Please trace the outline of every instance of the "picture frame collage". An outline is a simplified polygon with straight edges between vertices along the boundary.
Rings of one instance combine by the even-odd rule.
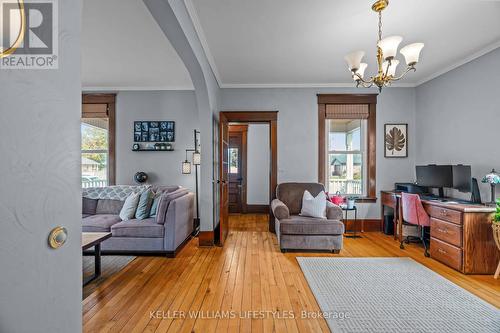
[[[175,142],[175,121],[134,121],[134,142]]]

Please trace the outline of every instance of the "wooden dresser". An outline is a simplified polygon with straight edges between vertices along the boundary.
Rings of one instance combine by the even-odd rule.
[[[494,242],[491,225],[491,221],[494,208],[480,205],[450,204],[437,201],[422,200],[423,206],[431,218],[430,236],[430,253],[431,257],[465,274],[493,274],[500,258],[500,254]],[[399,194],[391,191],[381,191],[382,206],[392,207],[395,212],[395,224],[401,228],[400,220],[402,216]],[[398,229],[400,234],[402,230]]]

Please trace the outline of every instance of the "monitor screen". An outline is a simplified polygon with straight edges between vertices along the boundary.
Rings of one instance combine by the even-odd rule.
[[[416,166],[416,172],[417,184],[421,186],[435,188],[442,188],[446,187],[449,188],[453,187],[453,180],[452,165],[428,165],[426,166]]]
[[[471,192],[472,183],[471,176],[471,167],[466,165],[454,165],[452,170],[453,176],[453,188],[454,188],[461,192]]]

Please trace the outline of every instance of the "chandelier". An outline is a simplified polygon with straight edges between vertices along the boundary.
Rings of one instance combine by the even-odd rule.
[[[399,51],[404,56],[407,66],[406,70],[399,75],[396,75],[396,69],[400,62],[395,57],[400,43],[402,42],[403,38],[399,36],[390,36],[382,39],[382,12],[389,4],[389,0],[379,0],[372,5],[372,10],[378,13],[379,18],[377,50],[377,55],[378,73],[368,79],[363,78],[365,71],[368,65],[361,62],[365,54],[365,51],[358,51],[348,54],[345,58],[348,64],[349,70],[351,71],[353,80],[356,81],[356,87],[361,86],[367,88],[371,87],[375,84],[381,92],[383,87],[388,86],[394,81],[401,80],[409,71],[416,71],[415,67],[419,60],[420,53],[425,44],[421,43],[415,43],[407,45]]]

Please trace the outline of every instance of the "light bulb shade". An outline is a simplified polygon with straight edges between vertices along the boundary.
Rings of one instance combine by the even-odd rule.
[[[182,173],[185,174],[191,174],[191,163],[189,161],[185,160],[182,164]]]
[[[359,80],[359,77],[364,78],[364,74],[366,69],[368,65],[367,63],[361,63],[359,69],[355,72],[360,76],[358,77],[357,75],[353,75],[353,79],[356,81]]]
[[[383,65],[382,66],[384,75],[387,72],[387,76],[395,76],[397,67],[399,65],[399,61],[397,60],[393,60],[392,59],[390,67],[389,64],[389,61],[384,61]],[[387,68],[389,66],[389,67],[388,71]]]
[[[498,173],[493,169],[490,173],[484,176],[482,180],[482,183],[487,183],[497,185],[495,184],[500,184],[500,174]]]
[[[405,58],[405,60],[408,66],[413,66],[418,63],[420,54],[424,46],[424,43],[414,43],[406,46],[401,49],[400,52]]]
[[[378,42],[378,46],[382,50],[383,56],[385,60],[389,59],[393,59],[396,56],[399,45],[402,41],[404,39],[400,36],[390,36],[383,39]]]
[[[201,156],[200,152],[194,152],[192,156],[193,164],[196,165],[200,165],[201,163]]]
[[[349,70],[354,71],[360,69],[360,65],[363,57],[364,57],[365,53],[364,51],[356,51],[345,56],[344,58],[347,62],[348,64]]]

